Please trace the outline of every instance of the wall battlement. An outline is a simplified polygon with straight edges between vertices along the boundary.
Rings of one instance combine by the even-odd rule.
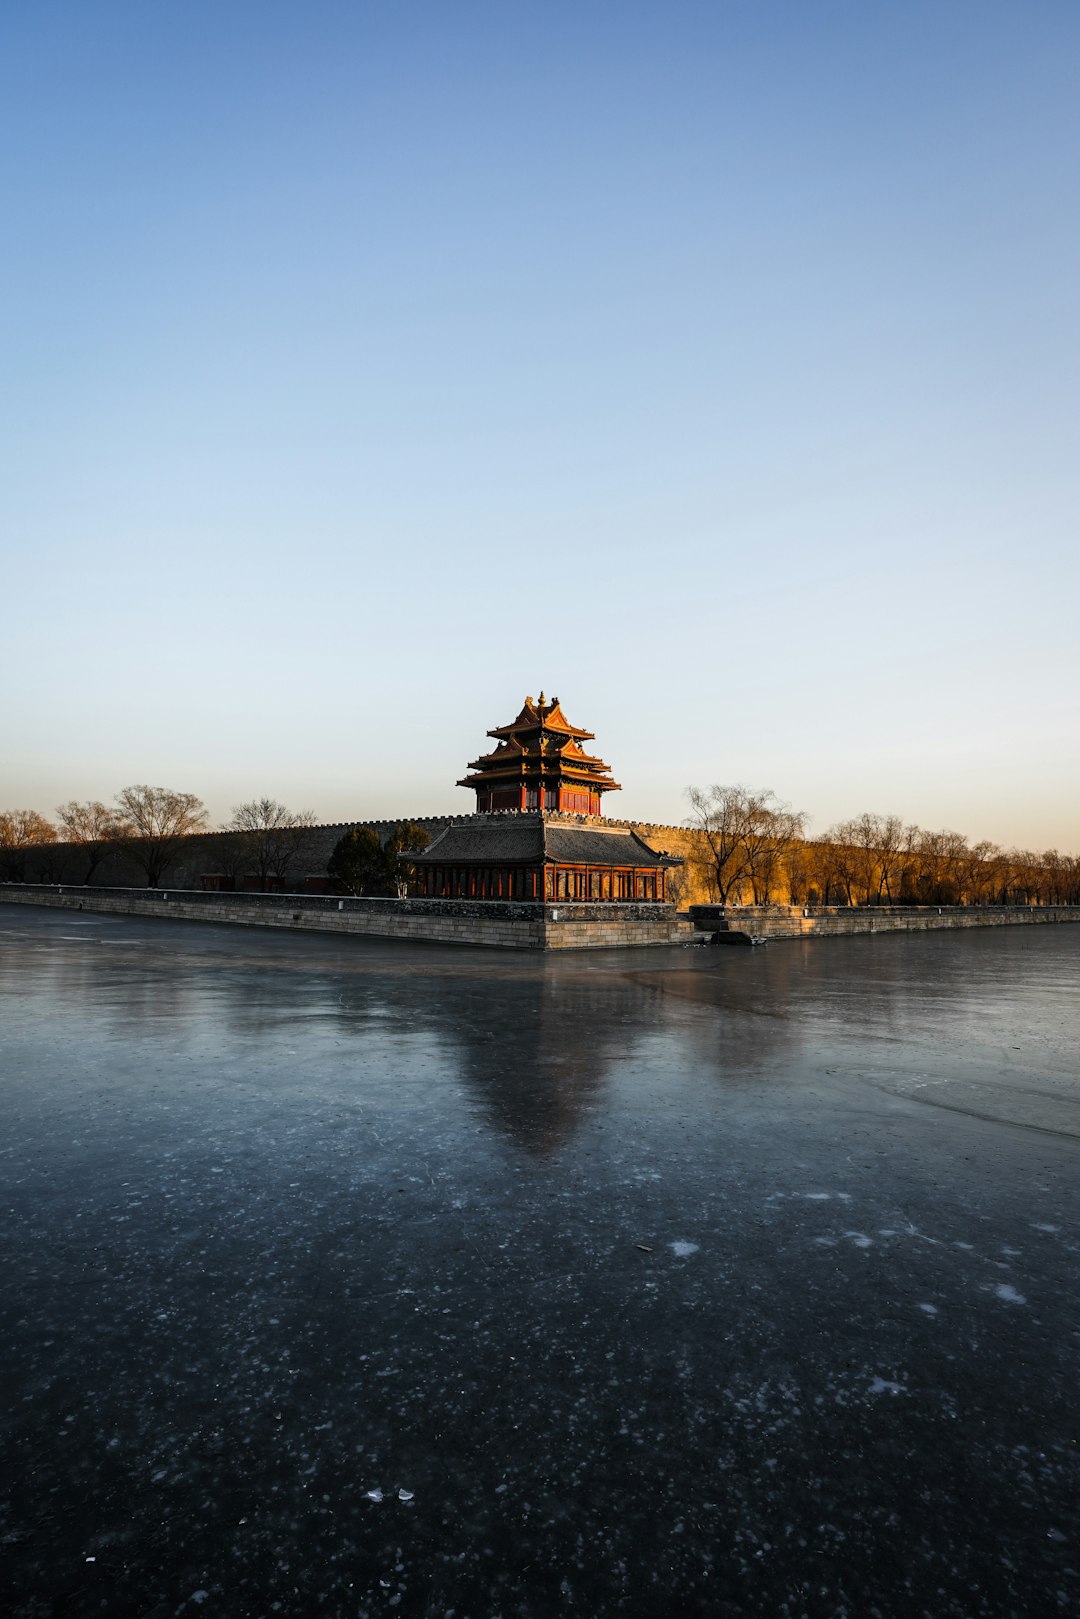
[[[289,874],[289,886],[303,886],[304,878],[325,878],[328,860],[338,840],[354,827],[375,829],[384,840],[405,820],[422,827],[432,841],[446,826],[492,820],[493,816],[468,814],[423,815],[322,823],[304,829]],[[177,888],[199,888],[202,877],[222,871],[227,849],[236,854],[243,848],[243,834],[209,830],[183,839],[176,860],[163,879]],[[87,855],[77,844],[58,842],[26,851],[26,878],[46,883],[83,884],[90,864]],[[568,825],[598,825],[615,830],[634,830],[647,842],[659,835],[690,837],[686,829],[656,828],[646,823],[584,816],[565,812],[523,812],[533,817]],[[141,887],[146,877],[121,847],[111,849],[93,872],[90,884],[95,887]],[[523,815],[517,811],[492,812],[498,819]],[[687,854],[688,846],[666,851]]]

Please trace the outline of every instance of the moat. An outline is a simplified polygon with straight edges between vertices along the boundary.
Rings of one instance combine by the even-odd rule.
[[[1080,1325],[1080,929],[1048,927],[786,943],[751,952],[694,948],[531,956],[8,907],[0,911],[0,1134],[4,1613],[23,1616],[322,1615],[548,1619],[549,1615],[994,1616],[1075,1612],[1080,1601],[1077,1345]]]

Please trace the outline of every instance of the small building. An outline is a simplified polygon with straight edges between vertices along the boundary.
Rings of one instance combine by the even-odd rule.
[[[667,902],[667,869],[682,862],[652,850],[631,830],[588,818],[551,813],[499,813],[452,822],[423,852],[407,857],[416,870],[416,894],[426,898],[606,902]]]
[[[538,701],[528,696],[514,722],[487,732],[499,745],[469,765],[470,774],[457,784],[476,792],[477,813],[450,823],[423,852],[407,857],[416,874],[416,894],[425,898],[668,904],[667,871],[682,861],[653,850],[632,829],[604,822],[600,810],[603,793],[620,789],[605,762],[581,747],[594,734],[570,724],[555,697],[548,703],[542,692]]]

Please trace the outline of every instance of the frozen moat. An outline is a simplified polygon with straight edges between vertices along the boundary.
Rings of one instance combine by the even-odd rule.
[[[964,1619],[1076,1612],[1080,1604],[1078,1357],[1080,1324],[1080,930],[1046,928],[777,945],[755,952],[692,950],[527,958],[0,907],[0,1292],[4,1482],[0,1530],[0,1610],[12,1616],[407,1616],[465,1619],[688,1615]]]

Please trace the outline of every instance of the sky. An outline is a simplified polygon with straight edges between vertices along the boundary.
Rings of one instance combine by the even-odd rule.
[[[678,825],[689,783],[767,786],[823,829],[867,809],[1009,845],[1080,851],[1080,211],[1080,7],[1068,3],[691,3],[407,3],[6,0],[0,27],[0,810],[112,796],[133,781],[198,792],[215,819],[264,794],[328,820],[469,811],[473,797],[453,784],[528,695],[557,695],[623,784],[607,813]]]

